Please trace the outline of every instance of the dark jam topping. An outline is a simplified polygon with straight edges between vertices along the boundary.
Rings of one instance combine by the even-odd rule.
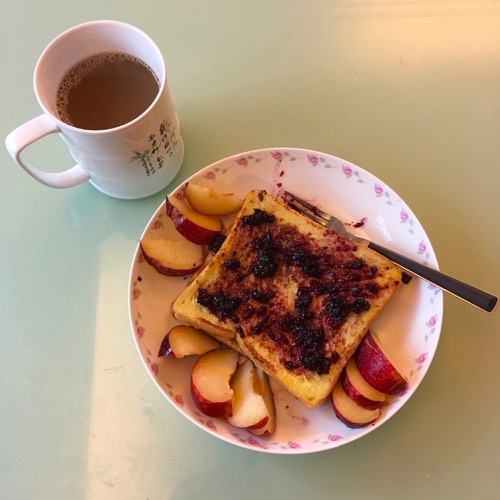
[[[249,290],[248,295],[251,298],[255,300],[260,303],[264,304],[269,302],[275,294],[273,293],[275,292],[269,291],[265,292],[257,289],[252,289],[254,290]]]
[[[222,319],[228,318],[237,323],[239,320],[236,311],[241,303],[241,298],[237,297],[230,297],[221,291],[211,294],[205,289],[201,288],[198,292],[197,300],[199,304],[209,309],[213,313]]]
[[[325,301],[324,306],[324,312],[330,326],[333,328],[339,327],[344,322],[348,315],[351,309],[350,304],[340,295],[335,295],[330,297]]]
[[[256,276],[260,278],[269,278],[274,277],[278,269],[278,265],[274,258],[272,254],[264,252],[259,252],[258,258],[255,264],[251,266],[250,271]]]
[[[310,292],[309,288],[302,287],[298,289],[295,301],[294,303],[297,315],[300,320],[303,321],[311,319],[313,315],[312,311],[309,310],[309,306],[311,305],[313,298]]]
[[[284,254],[284,259],[287,264],[299,267],[305,275],[310,277],[321,278],[321,271],[319,266],[318,257],[305,251],[302,249],[293,248],[291,252]]]
[[[365,311],[368,311],[370,308],[370,302],[365,299],[360,298],[362,299],[356,299],[353,304],[352,309],[355,314],[360,314]]]
[[[255,226],[263,224],[267,224],[271,223],[275,221],[275,215],[271,214],[260,209],[254,209],[253,214],[242,217],[242,223],[245,225]]]
[[[409,284],[412,278],[412,276],[407,273],[403,271],[402,274],[402,283],[405,284]]]
[[[225,240],[226,236],[221,233],[220,233],[214,237],[208,246],[209,251],[210,251],[215,254],[220,248],[222,244]]]
[[[323,283],[316,285],[313,289],[313,293],[316,295],[335,295],[339,293],[341,289],[339,285],[335,283]]]
[[[301,351],[299,357],[301,364],[304,368],[308,370],[315,371],[319,374],[325,374],[329,373],[330,368],[331,364],[331,360],[324,356],[321,352],[314,349],[306,349]]]
[[[228,259],[223,262],[223,265],[227,268],[233,270],[235,270],[239,268],[241,264],[239,260],[240,259],[234,258],[232,259]]]
[[[363,260],[359,259],[355,259],[347,263],[345,267],[351,269],[361,269],[364,265],[364,264]]]
[[[258,335],[263,342],[269,342],[279,353],[282,364],[289,370],[300,372],[308,370],[321,374],[328,373],[330,366],[340,360],[336,335],[350,314],[361,314],[370,309],[371,302],[382,290],[373,280],[379,273],[378,267],[371,267],[352,253],[357,247],[335,233],[327,234],[323,243],[297,230],[294,226],[278,221],[274,215],[255,208],[253,213],[240,219],[238,250],[224,260],[216,281],[199,290],[197,299],[199,304],[207,308],[222,321],[229,320],[235,322],[238,336]],[[330,251],[332,247],[336,251],[333,256]]]
[[[292,340],[291,345],[297,349],[299,365],[308,370],[316,371],[319,374],[324,374],[329,372],[331,361],[324,353],[325,331],[321,328],[311,328],[303,321],[295,316],[286,314],[281,322],[281,327],[286,331],[290,333]],[[284,363],[287,369],[297,369],[296,363],[288,361]]]
[[[262,238],[256,238],[250,243],[250,248],[257,251],[257,261],[250,267],[250,271],[259,278],[269,278],[274,276],[278,269],[278,264],[275,258],[275,255],[280,248],[274,242],[272,234],[268,231],[267,231]],[[260,211],[262,214],[271,215],[274,221],[274,216],[265,212]],[[266,218],[259,213],[259,218]]]

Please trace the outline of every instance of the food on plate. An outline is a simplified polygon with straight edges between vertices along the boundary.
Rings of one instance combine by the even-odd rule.
[[[227,216],[239,210],[243,203],[243,199],[238,197],[233,193],[222,193],[210,187],[204,187],[189,181],[185,187],[184,196],[192,208],[198,212],[206,215]]]
[[[379,338],[375,332],[369,331],[363,339],[355,353],[354,359],[357,367],[361,375],[370,386],[385,394],[394,395],[403,392],[408,383],[407,379],[396,366],[394,361],[383,346]]]
[[[205,331],[226,343],[236,343],[239,349],[261,369],[280,383],[309,408],[315,407],[327,399],[343,369],[361,341],[371,323],[390,300],[401,280],[401,271],[387,259],[364,246],[357,244],[297,213],[281,200],[261,190],[250,191],[220,248],[207,265],[186,287],[172,305],[172,312],[178,320]]]
[[[160,273],[169,276],[183,276],[191,274],[201,268],[205,259],[203,247],[192,243],[184,238],[178,239],[155,238],[147,236],[140,240],[140,245],[145,261]]]
[[[308,407],[317,406],[331,395],[332,407],[339,420],[350,427],[361,427],[372,423],[380,416],[389,394],[400,392],[407,382],[384,352],[374,332],[365,333],[372,321],[390,299],[401,279],[401,272],[383,257],[320,226],[292,210],[283,202],[262,191],[251,192],[245,200],[244,206],[224,231],[220,217],[239,206],[233,198],[188,182],[184,194],[191,206],[175,197],[167,198],[167,213],[180,235],[179,239],[143,238],[141,246],[146,261],[158,271],[170,276],[180,276],[198,272],[173,304],[172,311],[177,318],[188,323],[173,327],[163,339],[157,356],[175,358],[191,355],[200,356],[193,366],[190,383],[193,400],[198,409],[208,416],[226,418],[229,423],[257,435],[272,434],[276,424],[274,400],[268,376],[272,376]],[[202,208],[210,202],[220,206]]]
[[[212,337],[201,331],[186,325],[175,325],[165,336],[161,344],[158,355],[160,357],[167,357],[180,358],[191,355],[201,355],[211,350],[220,348],[221,344]]]
[[[235,427],[245,428],[251,432],[261,435],[266,432],[271,433],[274,431],[275,423],[275,413],[273,397],[267,375],[248,359],[239,364],[232,380],[231,385],[233,392],[232,415],[227,418],[228,422]]]
[[[173,196],[166,196],[166,210],[167,216],[171,218],[177,231],[192,243],[200,245],[208,245],[221,231],[223,227],[222,219],[219,217],[202,214],[194,210],[183,201]]]
[[[364,408],[353,401],[345,392],[340,381],[335,384],[335,385],[331,394],[332,406],[337,418],[347,426],[351,428],[356,428],[368,425],[374,422],[380,417],[382,412],[381,408],[369,409]]]
[[[359,372],[359,371],[353,358],[351,357],[343,371],[340,378],[342,386],[346,394],[356,403],[362,407],[371,410],[382,407],[387,402],[387,395],[378,391],[368,384]]]
[[[238,360],[239,354],[228,347],[209,351],[199,357],[192,369],[191,374],[190,387],[193,400],[197,408],[206,415],[214,417],[228,417],[232,415],[233,395],[233,390],[230,384],[238,365]]]

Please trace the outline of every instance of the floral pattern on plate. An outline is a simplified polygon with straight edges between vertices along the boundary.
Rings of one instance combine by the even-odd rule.
[[[277,412],[277,427],[272,436],[258,437],[228,424],[225,420],[209,418],[198,411],[192,402],[189,386],[189,375],[194,359],[163,359],[156,356],[164,334],[178,322],[169,313],[169,306],[190,278],[168,278],[154,271],[145,261],[138,244],[131,266],[129,284],[129,315],[135,343],[142,361],[155,384],[173,406],[194,424],[220,439],[241,447],[268,453],[293,454],[311,453],[338,447],[360,438],[385,423],[406,403],[423,379],[434,356],[441,331],[443,302],[441,290],[414,277],[408,285],[402,285],[392,301],[372,325],[392,354],[399,362],[409,379],[408,389],[385,407],[382,417],[372,425],[359,429],[349,429],[336,419],[329,401],[312,410],[306,408],[276,383],[272,382]],[[201,170],[189,179],[201,185],[210,186],[222,192],[233,192],[242,197],[251,189],[265,189],[278,196],[286,189],[299,195],[343,220],[354,231],[431,266],[437,267],[437,261],[429,239],[414,213],[393,190],[367,171],[349,162],[324,153],[296,148],[276,148],[246,152],[219,161]],[[178,237],[162,203],[153,216],[142,234],[153,232],[170,237]],[[184,183],[172,193],[179,198],[183,196]]]

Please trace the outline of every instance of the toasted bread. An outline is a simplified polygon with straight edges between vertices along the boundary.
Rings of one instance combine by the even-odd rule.
[[[328,397],[343,368],[366,333],[370,324],[390,300],[401,279],[401,271],[388,260],[365,246],[357,244],[297,213],[281,200],[263,191],[250,191],[223,244],[201,273],[194,278],[173,303],[172,312],[177,319],[208,332],[246,355],[308,407],[316,407]]]

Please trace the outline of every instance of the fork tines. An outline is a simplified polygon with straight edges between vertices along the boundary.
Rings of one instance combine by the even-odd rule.
[[[301,213],[309,217],[319,223],[325,225],[331,220],[331,216],[317,207],[289,192],[285,191],[284,195],[284,199],[287,204],[292,208]]]

